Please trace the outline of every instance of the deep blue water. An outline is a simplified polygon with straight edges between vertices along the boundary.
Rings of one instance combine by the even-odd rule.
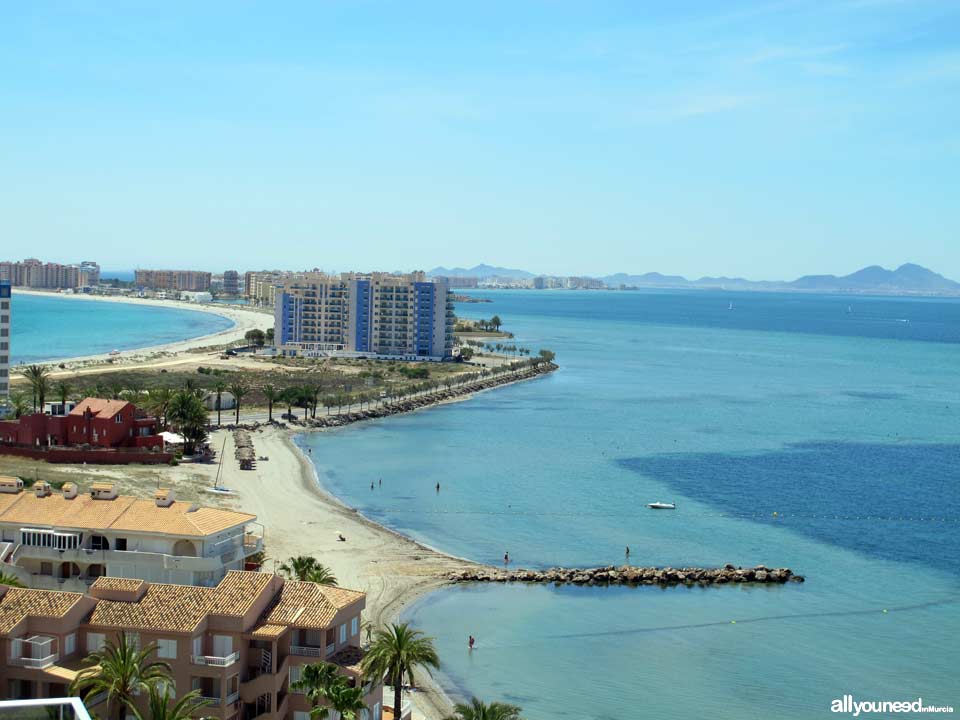
[[[499,314],[522,345],[555,349],[562,369],[546,378],[485,393],[465,402],[323,434],[303,436],[323,485],[368,516],[451,553],[497,564],[507,550],[518,566],[621,564],[628,544],[633,563],[665,565],[764,564],[790,566],[809,581],[784,587],[595,589],[509,586],[457,588],[434,593],[405,614],[435,637],[445,665],[440,680],[453,694],[516,700],[530,720],[564,717],[823,717],[832,699],[850,692],[862,699],[917,697],[960,706],[956,669],[960,651],[950,639],[960,634],[960,301],[772,294],[563,292],[486,292],[495,303],[462,305],[458,312],[473,317]],[[675,513],[646,510],[652,500],[675,500]],[[464,647],[468,632],[480,640],[473,654]],[[370,482],[383,477],[383,488],[370,492]]]
[[[114,349],[125,350],[170,343],[227,330],[234,324],[229,319],[210,313],[129,303],[106,302],[91,300],[25,295],[14,292],[12,310],[11,362],[16,364],[105,353]]]

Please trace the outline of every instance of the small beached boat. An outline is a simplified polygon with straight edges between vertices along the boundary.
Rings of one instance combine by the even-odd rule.
[[[648,508],[656,510],[672,510],[676,509],[676,503],[654,502],[646,504]]]

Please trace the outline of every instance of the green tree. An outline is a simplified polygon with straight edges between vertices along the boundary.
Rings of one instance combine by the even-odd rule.
[[[334,586],[338,586],[338,581],[331,569],[319,563],[309,570],[305,578],[307,581],[323,585]]]
[[[38,406],[42,412],[46,397],[50,389],[50,382],[49,371],[43,366],[34,364],[27,367],[24,371],[24,375],[31,387],[33,395],[33,409],[36,413]]]
[[[18,419],[29,411],[30,405],[25,395],[21,392],[10,394],[10,402],[16,419]]]
[[[25,586],[16,575],[0,571],[0,585],[17,588],[24,588]]]
[[[239,381],[235,381],[229,385],[228,391],[234,396],[235,402],[236,423],[239,424],[240,420],[241,401],[248,393],[248,389],[246,385]]]
[[[266,344],[273,346],[275,339],[275,329],[272,327],[268,328],[265,334],[265,338]]]
[[[307,580],[309,573],[320,565],[313,556],[297,556],[291,557],[285,562],[279,566],[280,571],[284,573],[288,578],[295,578],[301,581]]]
[[[168,411],[173,395],[169,388],[157,388],[149,390],[145,403],[145,409],[159,419],[164,428],[168,421]]]
[[[553,351],[545,349],[541,349],[538,354],[542,362],[548,363],[552,363],[555,358],[555,354]]]
[[[108,707],[108,718],[115,716],[117,720],[123,720],[127,712],[133,712],[135,696],[159,684],[174,683],[170,666],[166,663],[149,659],[155,651],[155,644],[139,651],[124,632],[120,632],[118,642],[107,641],[103,649],[90,654],[84,661],[85,667],[77,675],[70,687],[70,694],[88,700],[104,691],[107,695]]]
[[[264,385],[264,387],[262,392],[268,404],[268,422],[272,423],[273,419],[272,415],[274,402],[275,403],[282,398],[282,392],[275,386],[271,384]]]
[[[253,329],[245,332],[245,338],[248,343],[257,347],[263,347],[266,341],[266,335],[264,331],[259,329]]]
[[[356,720],[365,708],[363,687],[350,687],[347,683],[346,679],[341,677],[338,682],[333,683],[328,691],[328,697],[329,707],[321,706],[311,709],[311,716],[320,720],[325,720],[330,717],[331,712],[336,712],[339,720]]]
[[[454,707],[455,714],[447,717],[446,720],[522,720],[520,713],[522,709],[518,706],[497,702],[492,703],[488,705],[484,702],[474,697],[469,704],[459,703]]]
[[[187,693],[178,702],[170,693],[169,687],[164,683],[159,682],[150,685],[148,702],[146,715],[142,714],[135,708],[131,708],[133,716],[138,720],[191,720],[198,709],[207,705],[211,702],[202,698],[199,690],[193,690]]]
[[[303,691],[309,702],[315,707],[328,699],[328,692],[332,685],[338,681],[338,666],[331,663],[322,662],[304,666],[302,672],[300,680],[293,683],[292,688]]]
[[[498,332],[502,324],[502,320],[498,315],[494,315],[490,320],[489,323],[494,329]]]
[[[424,636],[422,632],[411,629],[407,623],[400,623],[376,631],[372,642],[362,662],[363,673],[369,678],[378,679],[386,678],[394,692],[394,708],[395,716],[399,717],[402,710],[402,693],[404,676],[408,679],[411,687],[415,686],[414,668],[423,667],[429,673],[430,668],[439,668],[439,658],[431,638]]]
[[[168,409],[168,418],[178,432],[184,437],[185,443],[184,451],[188,454],[193,454],[198,446],[206,439],[208,418],[207,411],[200,398],[194,393],[184,390],[178,392],[172,396]]]
[[[67,415],[66,408],[66,404],[73,392],[72,386],[66,381],[62,381],[57,384],[55,389],[59,400],[63,407],[63,413]]]
[[[470,361],[474,355],[474,351],[472,347],[462,347],[460,350],[460,357],[465,361]]]

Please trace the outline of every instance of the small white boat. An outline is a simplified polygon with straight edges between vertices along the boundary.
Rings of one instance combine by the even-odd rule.
[[[203,489],[209,493],[219,495],[235,496],[238,493],[227,488],[214,486]]]
[[[654,502],[646,504],[648,508],[656,510],[672,510],[676,509],[676,503]]]

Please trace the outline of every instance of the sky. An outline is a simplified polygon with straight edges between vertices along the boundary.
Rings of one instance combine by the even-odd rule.
[[[694,1],[664,3],[542,0],[405,2],[314,0],[310,2],[38,1],[0,6],[0,259],[35,257],[64,263],[92,259],[109,268],[396,270],[487,263],[553,274],[663,273],[789,279],[808,273],[847,273],[869,264],[919,263],[960,281],[960,4],[956,0]]]

